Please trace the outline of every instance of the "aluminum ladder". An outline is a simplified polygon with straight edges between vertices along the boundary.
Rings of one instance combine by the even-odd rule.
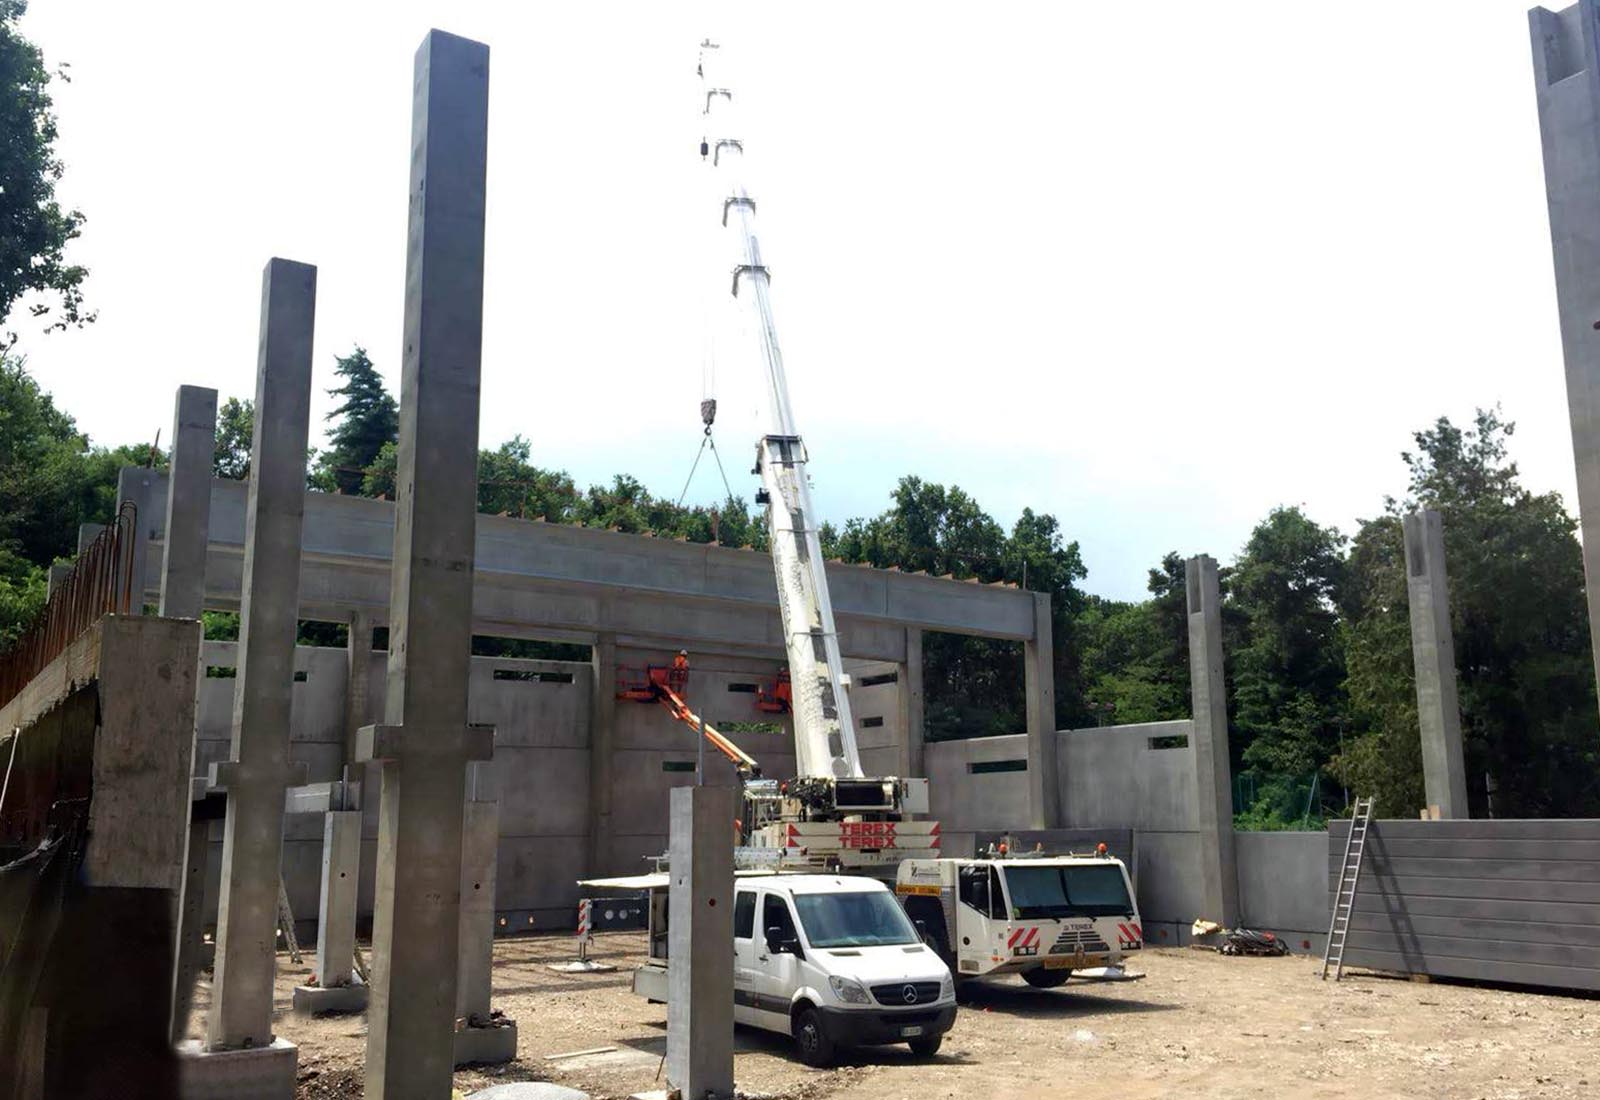
[[[1355,802],[1345,848],[1338,887],[1333,904],[1321,975],[1326,980],[1331,964],[1336,982],[1342,974],[1342,963],[1362,867],[1365,843],[1374,807],[1374,798],[1358,798]]]

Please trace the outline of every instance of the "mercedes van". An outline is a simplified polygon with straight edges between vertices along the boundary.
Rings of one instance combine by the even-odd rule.
[[[956,1016],[954,978],[942,958],[926,944],[888,887],[878,880],[844,875],[802,874],[739,875],[735,885],[734,928],[734,990],[736,1022],[791,1036],[800,1059],[810,1066],[829,1066],[841,1048],[906,1043],[920,1057],[935,1054]],[[651,904],[652,958],[634,974],[634,992],[655,1001],[667,1000],[667,960],[656,953],[658,905]],[[667,890],[651,890],[664,911]]]

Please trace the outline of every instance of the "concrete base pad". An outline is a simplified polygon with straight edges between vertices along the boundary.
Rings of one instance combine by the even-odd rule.
[[[270,1046],[235,1050],[206,1051],[199,1040],[186,1040],[178,1045],[180,1094],[182,1100],[294,1100],[297,1074],[297,1047],[281,1038],[276,1038]]]
[[[591,1100],[588,1093],[557,1084],[542,1082],[518,1082],[498,1085],[468,1094],[467,1100]]]
[[[548,969],[560,973],[608,973],[613,972],[617,969],[614,965],[602,963],[591,960],[576,960],[560,964],[549,964]]]
[[[474,1064],[501,1064],[515,1060],[517,1047],[517,1028],[514,1021],[498,1017],[496,1026],[477,1027],[473,1026],[465,1027],[455,1033],[454,1052],[454,1063],[457,1067]]]
[[[332,1013],[351,1013],[364,1011],[368,1005],[369,989],[365,984],[353,983],[349,985],[332,987],[308,986],[296,986],[293,991],[293,1010],[297,1013],[314,1016]]]

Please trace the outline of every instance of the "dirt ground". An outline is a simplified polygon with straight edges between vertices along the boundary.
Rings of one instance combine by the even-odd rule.
[[[1443,1098],[1467,1100],[1581,1100],[1600,1096],[1600,1000],[1439,983],[1419,983],[1348,971],[1340,984],[1318,981],[1319,960],[1307,957],[1230,958],[1192,948],[1144,951],[1130,969],[1147,975],[1142,981],[1114,985],[1073,982],[1057,990],[1033,990],[1015,979],[964,986],[956,1024],[936,1058],[919,1061],[905,1047],[868,1048],[827,1071],[808,1069],[791,1056],[787,1039],[742,1027],[737,1034],[736,1080],[745,1093],[804,1100],[936,1100],[953,1097],[995,1100],[1080,1095],[1111,1100],[1309,1097],[1360,1100]],[[601,935],[594,957],[618,965],[615,974],[564,975],[547,968],[572,956],[571,936],[505,939],[495,944],[495,1006],[519,1022],[519,1060],[510,1066],[457,1071],[455,1085],[462,1093],[514,1080],[551,1080],[607,1098],[655,1087],[665,1044],[666,1009],[631,995],[628,975],[644,954],[643,934]],[[300,1100],[359,1098],[366,1023],[361,1015],[305,1020],[289,1012],[291,988],[311,972],[280,954],[276,1009],[278,1033],[299,1046]],[[210,984],[201,982],[191,1034],[199,1035]],[[614,1052],[552,1057],[609,1045]]]

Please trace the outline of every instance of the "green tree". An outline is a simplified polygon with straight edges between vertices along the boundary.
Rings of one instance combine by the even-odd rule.
[[[84,311],[82,284],[87,274],[86,268],[65,261],[65,246],[79,235],[84,218],[77,210],[63,210],[54,193],[64,168],[54,149],[58,130],[48,89],[51,77],[39,48],[16,32],[18,23],[27,9],[26,0],[0,0],[0,161],[0,294],[0,322],[9,316],[20,298],[32,291],[41,296],[29,308],[34,317],[47,317],[52,330],[93,321],[94,315]]]
[[[221,407],[218,414],[213,468],[215,477],[236,480],[247,480],[249,476],[253,433],[254,408],[252,400],[230,397]]]
[[[398,409],[366,351],[358,345],[348,355],[336,358],[335,372],[345,383],[328,391],[331,396],[343,398],[343,402],[327,415],[327,419],[339,421],[330,436],[330,447],[320,455],[312,481],[317,488],[353,495],[363,492],[367,470],[379,457],[385,445],[394,443],[398,437]]]
[[[1372,726],[1348,745],[1335,768],[1350,786],[1413,799],[1409,804],[1385,805],[1389,812],[1410,814],[1421,804],[1417,768],[1408,787],[1385,781],[1382,770],[1418,758],[1415,704],[1399,695],[1414,688],[1405,618],[1405,567],[1398,517],[1422,507],[1442,512],[1469,791],[1473,813],[1509,817],[1594,815],[1600,812],[1600,745],[1595,736],[1595,695],[1577,526],[1555,493],[1535,494],[1523,487],[1506,445],[1515,428],[1492,411],[1479,410],[1470,429],[1459,428],[1443,417],[1415,436],[1416,450],[1402,455],[1410,473],[1407,499],[1388,502],[1385,516],[1364,526],[1351,567],[1363,573],[1351,602],[1349,692]]]
[[[1336,606],[1343,582],[1345,538],[1336,529],[1317,525],[1297,507],[1275,508],[1254,530],[1230,576],[1230,603],[1243,618],[1245,642],[1231,653],[1233,746],[1257,791],[1258,815],[1294,820],[1305,814],[1306,787],[1338,751],[1340,732],[1347,719],[1343,685],[1344,663]]]
[[[1149,570],[1150,599],[1136,603],[1088,597],[1075,627],[1082,653],[1081,674],[1086,707],[1097,724],[1143,723],[1187,718],[1190,713],[1187,638],[1187,610],[1183,560],[1174,552],[1165,555],[1159,568]]]

